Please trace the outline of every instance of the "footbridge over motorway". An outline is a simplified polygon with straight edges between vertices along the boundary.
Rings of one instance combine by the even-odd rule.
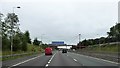
[[[62,49],[71,49],[73,47],[69,45],[64,45],[62,46],[57,46],[57,48]]]
[[[52,43],[48,45],[54,49],[54,48],[57,49],[55,48],[60,49],[68,49],[72,48],[72,45],[68,45],[63,42],[65,41],[52,41]]]

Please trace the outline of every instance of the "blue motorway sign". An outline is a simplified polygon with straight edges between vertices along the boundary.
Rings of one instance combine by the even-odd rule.
[[[64,42],[62,41],[53,41],[52,44],[55,45],[64,45]]]

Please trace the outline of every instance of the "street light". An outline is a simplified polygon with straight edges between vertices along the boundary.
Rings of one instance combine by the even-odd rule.
[[[116,27],[113,28],[115,28],[116,40],[116,48],[120,49],[119,48],[119,45],[118,47],[119,42],[118,39],[119,41],[118,37],[119,39],[119,34],[120,34],[118,30],[118,26],[117,26],[119,22],[116,22]]]
[[[44,35],[46,34],[42,34],[41,37],[41,41],[42,43],[43,35]]]
[[[80,38],[81,34],[79,34],[79,44],[80,42]]]
[[[11,30],[12,34],[11,32],[11,55],[12,57],[13,45],[13,21],[10,23],[12,23],[11,28],[12,26]],[[14,14],[14,9],[17,8],[21,8],[19,6],[17,7],[13,7],[13,12]]]
[[[22,8],[19,6],[15,7],[13,7],[13,12],[14,14],[14,9],[17,8]]]
[[[98,38],[98,39],[99,51],[101,51],[100,40],[100,38]],[[97,34],[98,36],[100,35],[98,34]]]

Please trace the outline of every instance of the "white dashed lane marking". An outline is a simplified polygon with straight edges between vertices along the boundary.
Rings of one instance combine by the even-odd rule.
[[[78,60],[74,59],[72,60],[76,61]]]
[[[48,67],[48,64],[46,64],[46,67]]]
[[[50,58],[50,59],[46,65],[44,66],[48,67],[54,57],[56,53]]]

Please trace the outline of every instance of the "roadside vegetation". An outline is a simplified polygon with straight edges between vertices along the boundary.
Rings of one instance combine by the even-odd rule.
[[[101,52],[99,51],[104,52],[120,52],[119,50],[120,46],[120,23],[115,23],[117,24],[111,27],[109,32],[107,32],[108,36],[106,37],[102,37],[94,39],[85,39],[77,44],[78,48],[79,46],[83,46],[85,47],[80,49],[82,50],[91,51],[97,52]]]
[[[107,44],[105,45],[100,46],[96,45],[87,47],[83,49],[82,50],[82,51],[95,52],[105,52],[108,53],[106,52],[111,53],[118,53],[118,50],[120,47],[117,46],[120,46],[120,44]]]
[[[36,54],[40,54],[45,51],[44,50],[42,47],[44,45],[36,46],[38,45],[28,44],[27,47],[27,51],[14,51],[13,54],[23,54],[23,55],[14,56],[5,58],[0,59],[3,61],[7,60],[11,60],[19,58],[28,56]],[[11,54],[11,51],[3,51],[3,56],[6,56]],[[26,54],[24,54],[24,53],[25,53]]]
[[[1,29],[0,35],[2,38],[2,53],[0,53],[1,54],[4,56],[7,55],[11,55],[11,44],[12,46],[12,54],[16,54],[29,53],[41,53],[44,51],[44,47],[45,49],[48,45],[47,44],[43,44],[41,40],[40,42],[36,37],[33,42],[32,40],[31,42],[30,34],[29,30],[27,30],[24,32],[21,31],[19,27],[20,25],[18,15],[17,15],[14,13],[9,13],[6,15],[5,15],[1,13],[0,14],[0,27],[1,25],[0,29]],[[11,57],[13,58],[17,58],[22,56],[18,56],[16,57]],[[33,54],[29,54],[27,55],[31,55]],[[23,56],[25,56],[24,54]]]
[[[43,49],[40,47],[35,45],[29,44],[27,46],[27,51],[20,51],[22,50],[18,51],[13,51],[12,55],[13,54],[21,54],[26,53],[39,52],[43,52]],[[2,52],[3,54],[2,53],[3,56],[8,55],[12,54],[11,53],[11,51],[10,50],[7,50]]]

